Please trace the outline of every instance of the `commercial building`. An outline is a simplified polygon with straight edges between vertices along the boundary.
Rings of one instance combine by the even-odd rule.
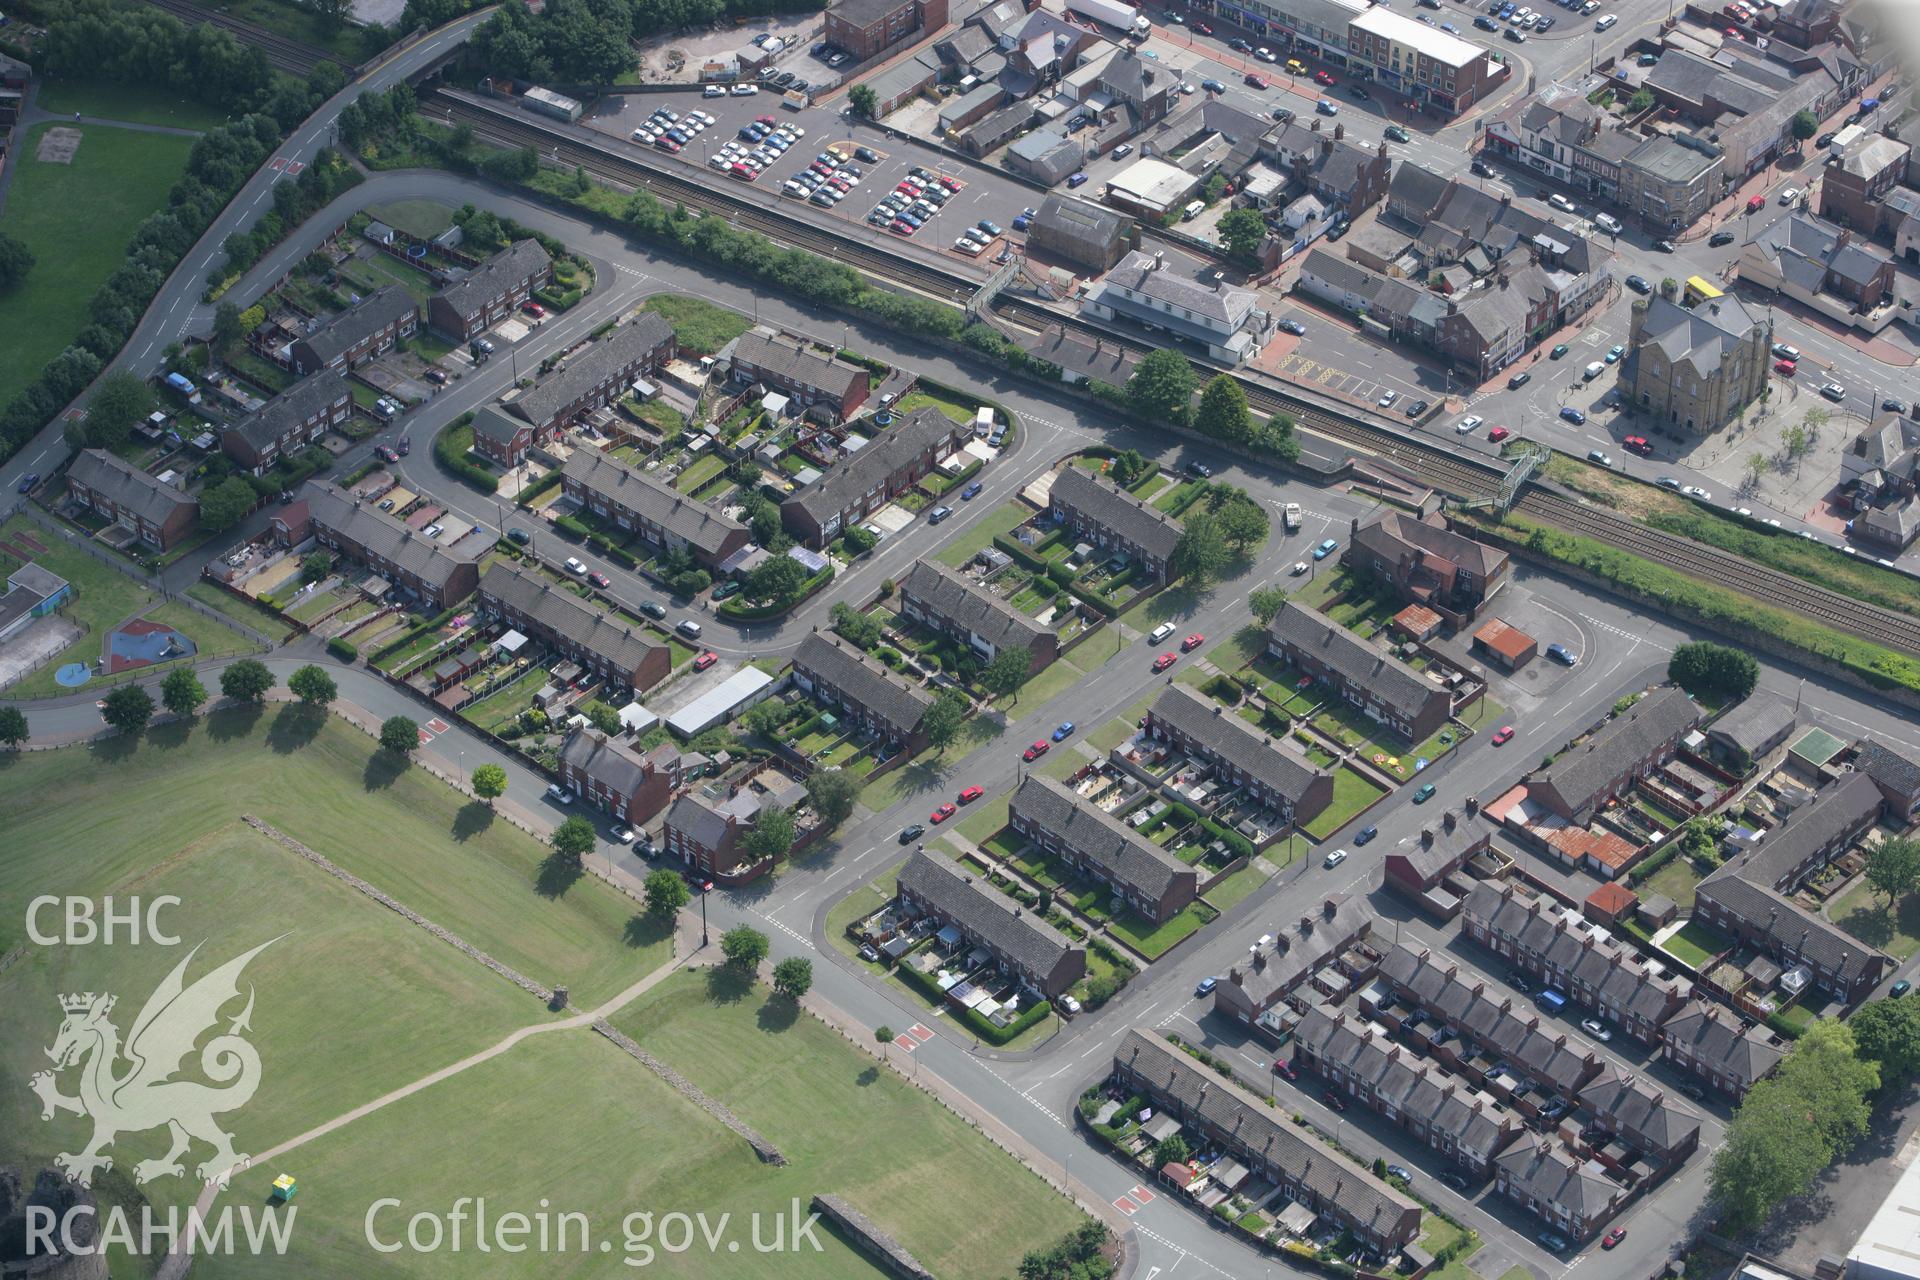
[[[1334,775],[1310,761],[1288,738],[1264,733],[1189,685],[1170,682],[1148,709],[1145,731],[1214,769],[1215,779],[1227,793],[1253,800],[1294,826],[1310,821],[1333,800]]]
[[[758,327],[739,336],[723,353],[737,379],[758,383],[789,396],[803,407],[819,406],[830,412],[836,422],[853,417],[866,401],[871,387],[869,371],[794,335]]]
[[[695,500],[599,449],[583,445],[572,450],[562,471],[562,491],[600,519],[635,534],[664,552],[685,551],[709,571],[745,546],[752,539],[747,527],[708,504]]]
[[[827,11],[824,24],[825,42],[847,52],[857,61],[865,61],[914,36],[936,32],[948,24],[948,0],[838,0]]]
[[[1008,821],[1012,829],[1027,840],[1110,889],[1116,897],[1155,925],[1165,923],[1198,897],[1199,872],[1077,794],[1070,786],[1038,774],[1029,774],[1011,798]]]
[[[962,447],[970,437],[970,427],[956,422],[935,406],[914,410],[841,459],[819,479],[781,503],[782,522],[790,535],[811,548],[822,549],[844,531],[895,499]]]
[[[466,342],[513,313],[552,278],[552,260],[537,240],[522,240],[498,252],[430,298],[426,315],[430,329],[452,340]]]
[[[836,709],[857,726],[881,739],[887,756],[899,751],[917,751],[925,742],[922,720],[934,701],[930,693],[889,671],[885,666],[836,636],[816,631],[804,637],[793,658],[794,682],[818,701]]]
[[[1127,250],[1131,221],[1121,214],[1060,195],[1050,195],[1043,200],[1028,230],[1027,250],[1077,267],[1091,275],[1110,269]]]
[[[1205,346],[1211,358],[1231,365],[1243,362],[1256,355],[1272,332],[1273,318],[1257,307],[1257,293],[1216,281],[1202,281],[1168,267],[1163,252],[1135,250],[1115,268],[1087,295],[1086,308],[1097,319],[1126,321],[1156,331],[1164,331]]]
[[[1268,651],[1272,656],[1329,685],[1364,714],[1415,744],[1424,742],[1446,724],[1451,712],[1451,695],[1447,689],[1318,612],[1290,603],[1283,604],[1269,626]]]
[[[1049,495],[1049,515],[1105,555],[1123,555],[1137,563],[1156,581],[1165,583],[1181,529],[1170,517],[1133,495],[1120,490],[1108,480],[1081,468],[1068,465],[1057,471]]]
[[[617,821],[637,828],[659,813],[682,784],[680,750],[668,742],[642,752],[631,741],[585,726],[571,731],[560,748],[558,770],[562,782],[590,805],[611,815]]]
[[[1832,147],[1820,176],[1820,216],[1843,228],[1850,228],[1871,236],[1890,235],[1897,230],[1895,207],[1886,200],[1907,174],[1913,148],[1899,139],[1879,134],[1867,134],[1842,147]]]
[[[897,586],[900,614],[961,642],[989,662],[1005,649],[1013,648],[1029,655],[1029,674],[1037,673],[1058,657],[1058,635],[963,574],[932,560],[919,560]]]
[[[1354,519],[1349,544],[1342,552],[1341,563],[1391,585],[1401,603],[1416,603],[1435,610],[1452,628],[1465,628],[1507,581],[1508,554],[1450,530],[1438,515],[1420,516],[1388,508],[1364,525]]]
[[[1384,4],[1372,6],[1348,21],[1348,67],[1368,71],[1374,81],[1411,98],[1424,112],[1452,119],[1491,93],[1508,75],[1505,65],[1493,63],[1485,48],[1398,13]]]
[[[945,856],[920,850],[901,869],[897,882],[900,902],[959,932],[968,944],[985,950],[1002,969],[1050,999],[1062,995],[1086,974],[1085,951],[1043,920]]]
[[[419,308],[409,293],[397,284],[383,288],[292,343],[289,352],[296,373],[304,377],[326,369],[350,369],[391,350],[401,341],[413,335],[419,327]]]
[[[199,502],[182,490],[103,449],[80,450],[66,474],[71,498],[100,518],[127,527],[143,545],[156,551],[166,551],[197,525]]]
[[[250,474],[261,475],[351,417],[354,405],[350,383],[342,371],[325,371],[298,382],[259,408],[220,428],[221,447],[228,457]]]
[[[1758,288],[1775,290],[1833,319],[1872,333],[1884,328],[1898,308],[1892,302],[1894,275],[1892,260],[1886,253],[1866,242],[1866,234],[1796,212],[1767,226],[1743,247],[1739,261],[1740,279]]]
[[[1671,754],[1683,736],[1699,724],[1701,709],[1678,687],[1664,686],[1641,697],[1624,712],[1610,718],[1531,777],[1527,785],[1529,796],[1566,821],[1583,827],[1606,802],[1625,793]]]
[[[609,698],[616,703],[626,700],[622,695],[649,688],[670,674],[671,658],[669,646],[641,629],[617,621],[552,580],[497,563],[488,569],[478,584],[478,603],[487,614],[537,639],[589,669],[609,686]]]
[[[458,552],[394,516],[328,482],[315,479],[304,491],[310,529],[316,543],[369,566],[398,589],[436,610],[444,610],[473,593],[479,581],[478,558],[488,547],[481,545],[471,552]]]
[[[1622,403],[1656,422],[1695,433],[1713,433],[1729,427],[1767,388],[1774,328],[1771,318],[1761,319],[1730,294],[1688,308],[1657,294],[1632,308],[1628,356],[1618,366]]]

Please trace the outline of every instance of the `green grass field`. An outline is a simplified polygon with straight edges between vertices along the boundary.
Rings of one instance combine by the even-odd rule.
[[[1875,891],[1863,880],[1830,905],[1829,915],[1842,928],[1860,940],[1885,951],[1903,962],[1920,950],[1920,900],[1913,894],[1902,895],[1891,914],[1887,913],[1885,896]]]
[[[1334,787],[1332,800],[1324,810],[1302,828],[1316,839],[1324,839],[1349,821],[1383,794],[1379,787],[1350,767],[1343,765],[1333,773]]]
[[[83,138],[70,165],[43,163],[36,159],[37,142],[51,124],[26,129],[14,154],[15,173],[0,224],[0,230],[21,239],[37,259],[36,267],[7,295],[7,305],[0,309],[0,403],[12,399],[88,323],[87,305],[98,286],[125,260],[125,246],[142,219],[166,207],[166,192],[182,173],[194,139],[94,126],[81,127]]]
[[[186,594],[226,615],[271,637],[286,635],[288,627],[276,614],[253,602],[236,597],[206,582],[198,582],[187,588]]]
[[[430,200],[405,200],[367,207],[370,214],[391,226],[415,236],[429,240],[443,233],[455,224],[453,210],[438,202]]]
[[[101,119],[204,131],[216,128],[228,118],[228,113],[191,100],[149,88],[106,81],[82,80],[42,81],[35,99],[36,105],[56,115],[71,116],[74,112]]]
[[[643,309],[663,315],[672,326],[682,351],[695,357],[712,354],[751,327],[751,320],[746,316],[702,299],[682,295],[662,293],[649,298]]]
[[[980,551],[991,544],[994,536],[1008,534],[1027,520],[1034,512],[1017,501],[1008,501],[969,524],[964,533],[941,551],[936,558],[942,564],[956,568],[964,565]]]

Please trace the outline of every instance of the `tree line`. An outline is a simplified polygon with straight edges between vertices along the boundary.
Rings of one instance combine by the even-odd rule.
[[[724,17],[821,10],[823,0],[552,0],[536,15],[520,0],[507,0],[474,34],[471,55],[491,74],[541,82],[613,84],[635,66],[636,58],[629,41],[665,32],[707,26]],[[409,21],[425,19],[462,4],[464,0],[408,0]]]

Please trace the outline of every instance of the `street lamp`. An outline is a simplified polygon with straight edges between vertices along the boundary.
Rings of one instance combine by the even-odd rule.
[[[706,947],[710,940],[707,917],[707,897],[713,886],[711,880],[703,880],[700,887],[701,891],[702,925],[702,948]]]

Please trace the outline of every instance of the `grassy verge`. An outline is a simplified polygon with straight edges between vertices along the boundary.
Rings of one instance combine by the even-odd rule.
[[[1269,877],[1257,864],[1249,864],[1206,892],[1205,900],[1217,910],[1223,913],[1266,883]]]
[[[987,513],[966,527],[963,533],[941,550],[936,559],[942,564],[955,568],[963,566],[981,550],[990,545],[995,536],[1009,534],[1031,516],[1031,511],[1021,503],[1009,501]]]
[[[9,292],[0,313],[0,404],[12,400],[88,323],[88,303],[98,288],[125,259],[125,247],[142,220],[166,207],[167,191],[182,174],[193,139],[98,126],[81,126],[83,136],[70,164],[43,163],[36,158],[36,146],[50,125],[38,125],[17,136],[12,183],[0,222],[0,230],[21,240],[37,259],[35,268]]]
[[[196,659],[220,658],[256,651],[257,646],[238,631],[187,606],[173,601],[167,601],[143,615],[148,620],[171,627],[188,637],[196,647]]]
[[[186,594],[233,619],[253,628],[270,637],[283,636],[287,631],[287,626],[277,615],[254,602],[236,597],[205,582],[197,582],[187,589]]]
[[[1885,908],[1885,899],[1862,881],[1830,906],[1829,915],[1842,928],[1863,942],[1883,950],[1903,962],[1920,950],[1920,900],[1913,894],[1904,894],[1891,914]]]
[[[1218,917],[1219,911],[1204,901],[1197,901],[1161,924],[1155,925],[1129,908],[1110,922],[1109,931],[1150,961],[1158,959],[1178,944]]]
[[[749,317],[699,298],[663,293],[649,298],[643,309],[660,314],[672,325],[676,339],[683,353],[695,356],[712,355],[752,326]]]

